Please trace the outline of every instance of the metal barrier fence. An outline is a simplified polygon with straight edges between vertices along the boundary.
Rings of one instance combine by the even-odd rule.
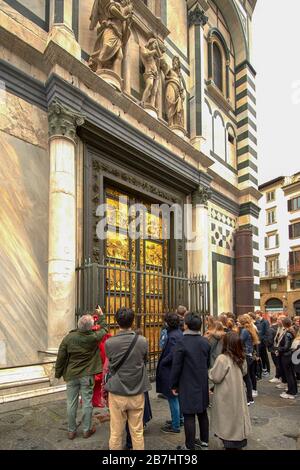
[[[133,269],[125,263],[110,261],[106,264],[88,263],[76,269],[76,286],[77,290],[76,307],[76,315],[77,319],[85,313],[93,313],[96,305],[100,304],[107,317],[107,322],[110,327],[110,332],[114,335],[119,329],[115,321],[115,314],[118,308],[125,306],[134,310],[136,314],[135,327],[149,340],[149,375],[154,378],[160,351],[159,344],[160,332],[164,324],[164,317],[165,313],[176,310],[179,305],[184,305],[191,311],[199,313],[203,318],[210,313],[209,294],[209,284],[203,276],[188,276],[182,273],[171,271],[165,273],[155,266],[150,266],[144,271]]]

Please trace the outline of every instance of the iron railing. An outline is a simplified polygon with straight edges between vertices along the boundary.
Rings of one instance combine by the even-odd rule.
[[[260,274],[261,279],[262,278],[269,279],[274,278],[283,277],[287,276],[287,270],[283,268],[279,268],[277,269],[271,269],[266,271],[262,271]]]
[[[110,260],[109,262],[101,264],[87,263],[77,268],[76,273],[77,280],[76,285],[77,290],[76,305],[76,319],[87,313],[93,313],[98,304],[102,307],[110,327],[110,333],[114,334],[119,330],[115,320],[115,312],[122,306],[131,308],[136,312],[135,327],[149,340],[149,375],[154,378],[160,351],[159,344],[160,332],[164,324],[164,317],[165,313],[173,311],[180,305],[185,305],[189,310],[199,313],[203,318],[203,328],[205,316],[210,314],[209,285],[204,276],[188,275],[170,270],[166,273],[154,266],[148,266],[145,271],[133,269],[128,264]]]

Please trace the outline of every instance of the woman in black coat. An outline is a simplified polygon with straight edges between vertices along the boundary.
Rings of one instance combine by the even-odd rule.
[[[209,424],[207,410],[209,403],[208,371],[210,360],[210,346],[207,339],[203,338],[200,333],[202,322],[200,315],[189,313],[185,317],[185,329],[183,338],[178,344],[175,351],[173,360],[171,376],[172,391],[174,395],[179,395],[180,407],[184,417],[184,424],[186,440],[186,447],[189,451],[195,449],[196,438],[196,432],[195,417],[197,414],[200,430],[200,444],[198,441],[197,446],[204,448],[208,447],[209,435]]]
[[[278,352],[281,363],[287,380],[288,387],[287,392],[283,392],[279,397],[286,399],[294,399],[297,394],[297,382],[294,368],[292,360],[292,355],[293,353],[292,348],[292,344],[294,340],[295,334],[292,328],[292,322],[290,318],[284,318],[282,322],[283,326],[285,329],[285,333],[280,342],[278,348]]]
[[[166,433],[180,433],[180,410],[178,397],[173,395],[171,389],[171,371],[173,359],[173,356],[176,344],[182,339],[183,334],[179,327],[180,323],[179,316],[175,313],[167,313],[165,320],[167,324],[167,328],[168,332],[167,341],[160,357],[157,368],[156,377],[156,392],[163,394],[168,400],[171,414],[172,424],[165,423],[167,424],[160,429]]]

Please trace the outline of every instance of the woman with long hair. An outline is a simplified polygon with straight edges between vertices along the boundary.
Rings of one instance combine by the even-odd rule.
[[[295,332],[292,326],[292,322],[290,318],[285,318],[282,320],[282,324],[285,331],[284,335],[281,340],[278,347],[278,352],[280,360],[287,382],[287,391],[282,393],[279,397],[286,399],[294,399],[298,392],[297,387],[297,382],[294,368],[293,364],[292,359],[293,352],[292,347],[295,337]]]
[[[242,343],[239,335],[233,332],[230,332],[224,336],[222,353],[217,359],[214,366],[209,373],[210,380],[215,384],[212,406],[211,419],[211,426],[215,435],[221,439],[226,450],[236,450],[241,449],[247,445],[247,438],[251,432],[251,424],[244,387],[243,377],[247,372],[247,366]]]
[[[240,328],[240,336],[245,352],[248,369],[248,373],[244,377],[245,385],[246,383],[248,405],[253,404],[254,402],[253,398],[258,395],[257,389],[256,366],[256,357],[257,347],[259,344],[259,339],[257,331],[253,324],[252,318],[247,314],[239,316],[238,321]]]
[[[204,336],[207,337],[209,336],[214,329],[215,324],[216,320],[216,318],[212,315],[210,315],[206,317],[206,322],[205,327],[206,330]]]

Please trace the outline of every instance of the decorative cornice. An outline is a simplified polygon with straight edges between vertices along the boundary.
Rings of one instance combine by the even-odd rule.
[[[195,8],[189,12],[188,17],[188,22],[189,26],[195,25],[199,25],[203,27],[207,24],[208,20],[208,18],[205,14],[204,10],[200,8],[199,4],[197,4]]]
[[[248,202],[243,204],[240,206],[240,211],[239,215],[242,216],[246,215],[250,215],[257,219],[259,218],[259,216],[261,209],[256,205],[252,202]]]
[[[76,113],[71,110],[65,106],[59,101],[55,99],[49,106],[48,116],[49,126],[49,137],[58,136],[63,136],[72,140],[76,143],[76,131],[78,126],[82,126],[86,120],[82,114]]]
[[[212,196],[212,192],[210,188],[200,185],[197,190],[193,192],[192,197],[192,205],[194,206],[201,205],[208,206],[208,202],[211,198]]]
[[[139,189],[170,202],[173,203],[177,203],[181,204],[182,200],[161,189],[155,185],[137,177],[131,173],[127,172],[107,163],[94,159],[93,162],[93,168],[94,172],[103,172],[112,175],[117,178],[121,179],[125,182],[130,184]]]

